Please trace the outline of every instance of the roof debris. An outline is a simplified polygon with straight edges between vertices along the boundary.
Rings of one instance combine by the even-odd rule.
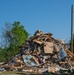
[[[3,72],[3,70],[10,71],[19,71],[38,73],[43,73],[47,71],[49,72],[56,73],[61,71],[59,70],[72,70],[70,71],[74,70],[74,56],[66,47],[66,45],[62,42],[63,41],[58,39],[53,38],[51,33],[43,33],[42,31],[38,30],[37,30],[34,35],[29,38],[29,39],[25,41],[24,46],[22,46],[19,52],[19,53],[12,57],[11,58],[9,61],[1,65],[0,66],[1,69],[0,68],[0,72],[2,70]]]

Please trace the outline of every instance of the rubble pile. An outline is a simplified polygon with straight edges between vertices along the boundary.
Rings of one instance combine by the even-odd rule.
[[[67,45],[61,40],[53,38],[51,33],[43,33],[42,31],[38,30],[37,30],[33,36],[32,36],[28,39],[27,39],[22,47],[20,47],[20,49],[19,53],[15,54],[17,55],[12,56],[10,60],[2,65],[1,64],[1,68],[3,68],[7,71],[20,71],[29,72],[33,73],[31,72],[38,73],[36,72],[40,73],[44,73],[46,71],[56,73],[56,72],[60,72],[60,70],[71,70],[71,72],[74,68],[74,55],[67,49]]]

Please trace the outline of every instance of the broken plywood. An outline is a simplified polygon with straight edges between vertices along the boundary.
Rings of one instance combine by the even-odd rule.
[[[44,51],[46,54],[49,53],[53,53],[53,43],[51,42],[45,42],[44,45]]]

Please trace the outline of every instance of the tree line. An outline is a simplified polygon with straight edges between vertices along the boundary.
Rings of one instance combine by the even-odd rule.
[[[12,56],[19,52],[19,47],[23,45],[24,45],[25,40],[28,38],[29,34],[26,30],[23,25],[20,24],[20,22],[13,22],[15,23],[10,24],[12,23],[6,23],[4,28],[2,30],[2,34],[1,39],[2,37],[1,41],[0,52],[0,62],[4,62],[9,60]],[[71,45],[71,41],[70,39],[69,45]],[[74,43],[74,39],[73,37],[73,41]],[[73,33],[73,35],[74,35],[74,34]],[[74,47],[74,44],[73,45]],[[71,51],[71,48],[70,49]],[[74,50],[73,49],[73,51],[74,51]]]
[[[19,52],[19,47],[23,45],[25,40],[27,39],[29,34],[28,33],[25,29],[23,25],[20,24],[20,22],[14,22],[13,24],[10,23],[6,23],[5,26],[2,30],[1,42],[0,53],[0,61],[6,61],[10,59],[11,57],[12,56]]]

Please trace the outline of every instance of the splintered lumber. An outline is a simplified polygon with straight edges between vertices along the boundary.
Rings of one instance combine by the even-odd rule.
[[[38,66],[39,64],[39,63],[37,59],[35,59],[37,58],[33,56],[32,58],[34,59],[37,64]]]
[[[74,56],[69,50],[65,50],[67,54],[67,55],[70,59],[73,63],[74,61]]]
[[[69,70],[67,69],[71,70],[73,69],[74,71],[74,56],[69,50],[65,50],[66,45],[64,43],[62,40],[53,38],[51,33],[43,33],[42,31],[38,30],[34,33],[34,35],[30,37],[25,41],[23,46],[20,46],[19,52],[13,56],[11,58],[9,61],[1,65],[0,64],[0,68],[4,68],[6,71],[16,71],[14,70],[18,71],[31,72],[35,72],[33,73],[38,72],[42,72],[42,73],[47,71],[50,72],[55,73],[59,71],[60,73],[60,69],[65,70],[65,69]],[[69,60],[68,58],[69,56]]]
[[[32,40],[35,42],[39,44],[40,44],[44,43],[38,40]]]

